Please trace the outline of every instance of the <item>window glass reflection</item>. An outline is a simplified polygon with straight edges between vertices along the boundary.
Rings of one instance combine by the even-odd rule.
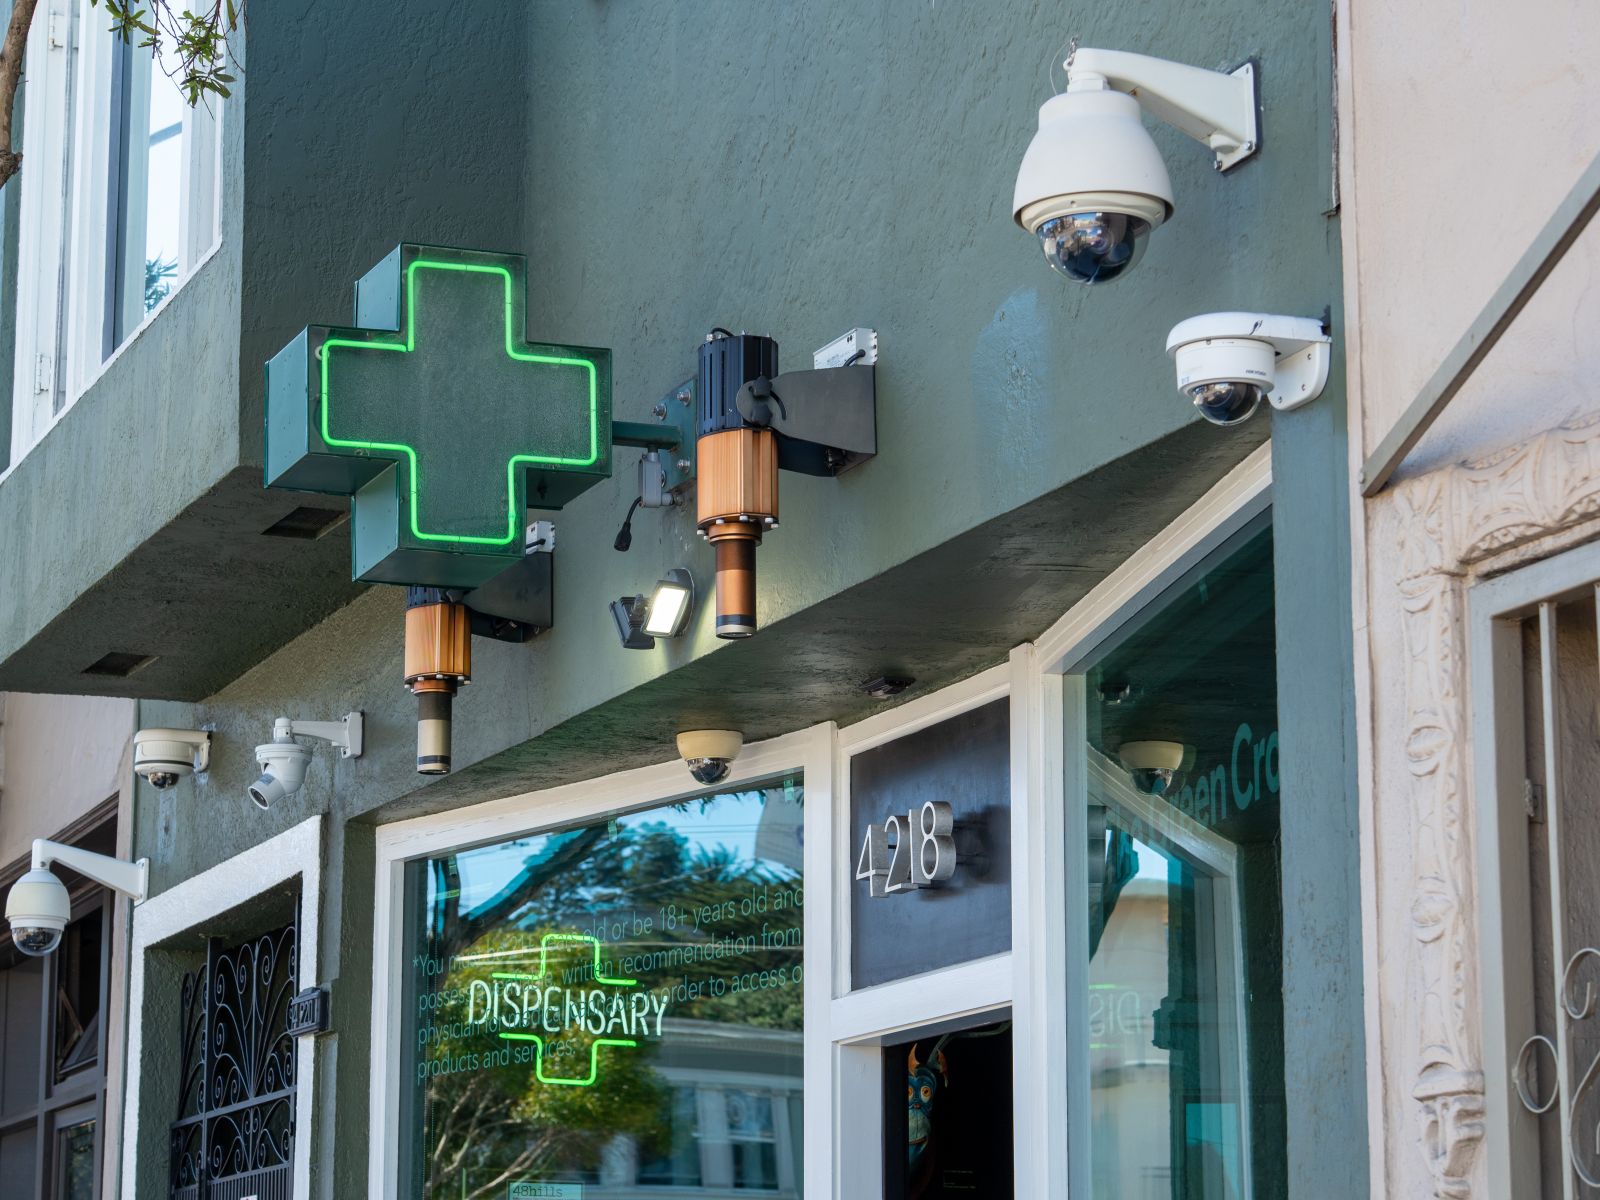
[[[408,952],[410,1195],[418,1200],[563,1195],[558,1186],[614,1197],[747,1191],[785,1197],[801,1195],[803,978],[800,785],[795,781],[663,807],[580,828],[525,838],[413,864],[408,880],[413,946]]]
[[[58,1130],[59,1156],[59,1174],[57,1192],[59,1200],[93,1200],[95,1173],[95,1121],[89,1120]]]
[[[158,59],[148,47],[123,46],[121,102],[123,106],[119,199],[113,236],[116,265],[115,282],[111,299],[112,320],[107,353],[115,349],[174,288],[189,264],[183,239],[185,189],[189,154],[185,101],[178,83],[170,74],[179,65],[170,47]]]
[[[1088,987],[1082,1002],[1089,1047],[1092,1196],[1207,1200],[1284,1194],[1284,1161],[1278,767],[1271,533],[1266,529],[1236,540],[1166,596],[1086,671]]]

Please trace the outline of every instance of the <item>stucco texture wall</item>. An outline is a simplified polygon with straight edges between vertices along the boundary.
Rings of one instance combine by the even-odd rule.
[[[1473,855],[1471,773],[1462,580],[1491,545],[1511,547],[1535,537],[1559,541],[1584,518],[1586,466],[1587,420],[1600,409],[1600,350],[1591,333],[1600,320],[1600,228],[1584,235],[1402,467],[1397,484],[1365,505],[1357,496],[1356,655],[1361,711],[1365,908],[1374,1195],[1487,1197],[1481,1121],[1504,1121],[1506,1096],[1483,1096],[1475,898],[1482,886]],[[1600,15],[1583,0],[1534,0],[1513,10],[1482,0],[1415,7],[1348,0],[1338,6],[1345,291],[1350,324],[1351,479],[1475,318],[1600,147],[1593,113],[1600,76]],[[1563,425],[1581,428],[1513,453],[1510,448]]]

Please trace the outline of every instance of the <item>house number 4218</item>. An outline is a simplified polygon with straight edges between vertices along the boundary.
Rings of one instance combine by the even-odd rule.
[[[884,823],[868,826],[858,861],[855,878],[869,880],[870,896],[876,897],[909,892],[938,884],[951,878],[957,865],[951,807],[947,801],[927,801],[918,809],[890,816]]]

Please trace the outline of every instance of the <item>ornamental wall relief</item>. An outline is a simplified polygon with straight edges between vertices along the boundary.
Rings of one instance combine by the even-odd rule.
[[[1600,414],[1596,412],[1481,460],[1435,471],[1399,484],[1370,508],[1374,569],[1380,569],[1382,546],[1398,551],[1399,570],[1387,602],[1377,590],[1373,599],[1398,615],[1403,663],[1405,785],[1410,832],[1409,894],[1404,901],[1380,896],[1380,939],[1389,956],[1404,950],[1407,998],[1401,1027],[1382,1030],[1383,1043],[1406,1048],[1410,1106],[1435,1197],[1460,1200],[1475,1196],[1475,1168],[1485,1129],[1473,855],[1466,664],[1466,588],[1473,581],[1600,536]],[[1372,649],[1375,680],[1398,668],[1375,640]],[[1380,853],[1392,853],[1399,843],[1383,839]]]

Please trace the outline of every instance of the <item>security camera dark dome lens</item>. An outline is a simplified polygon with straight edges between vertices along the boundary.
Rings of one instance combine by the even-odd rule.
[[[178,775],[172,772],[152,771],[147,776],[151,785],[159,790],[165,789],[175,786],[178,780]]]
[[[21,951],[31,956],[42,956],[54,950],[60,939],[60,930],[41,926],[24,926],[20,928],[13,926],[13,941]]]
[[[1232,381],[1223,381],[1196,386],[1190,392],[1194,405],[1205,419],[1217,425],[1231,425],[1245,420],[1255,412],[1265,393],[1259,385]]]
[[[693,777],[702,784],[714,784],[726,778],[730,772],[731,762],[725,759],[709,758],[698,758],[688,760],[687,764]]]
[[[1054,269],[1071,279],[1084,284],[1109,282],[1137,264],[1152,226],[1142,219],[1114,212],[1092,212],[1071,214],[1046,220],[1037,229],[1045,257]]]
[[[1160,768],[1136,768],[1131,773],[1131,778],[1137,790],[1145,794],[1159,797],[1167,795],[1172,788],[1176,774],[1175,770]]]

